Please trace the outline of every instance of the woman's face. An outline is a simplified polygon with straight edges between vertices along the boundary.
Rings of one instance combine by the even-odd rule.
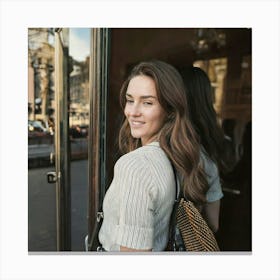
[[[139,75],[131,79],[128,85],[126,95],[126,104],[124,112],[127,119],[129,123],[131,131],[131,135],[135,138],[141,138],[142,145],[146,145],[155,140],[158,133],[163,126],[166,114],[160,104],[158,100],[155,84],[152,78],[143,75]]]

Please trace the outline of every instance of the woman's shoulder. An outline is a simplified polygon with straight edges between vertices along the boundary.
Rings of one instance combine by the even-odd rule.
[[[138,148],[120,157],[116,164],[118,166],[127,167],[125,168],[131,167],[129,168],[134,167],[138,169],[140,168],[144,168],[145,169],[151,165],[159,164],[168,163],[169,161],[165,153],[160,147],[157,141],[152,143]]]

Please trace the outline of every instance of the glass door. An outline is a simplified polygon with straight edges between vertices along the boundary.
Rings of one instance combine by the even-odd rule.
[[[57,251],[84,251],[84,238],[87,232],[88,188],[88,141],[89,119],[89,68],[90,58],[89,54],[90,46],[90,29],[85,28],[56,29],[55,45],[56,61],[55,69],[56,115],[55,154],[56,170],[54,176],[54,180],[56,184],[56,189]],[[53,174],[47,174],[51,177]]]
[[[55,184],[48,184],[46,174],[51,173],[55,173],[54,144],[54,134],[56,133],[54,125],[55,121],[55,89],[54,85],[55,61],[54,30],[50,28],[29,28],[28,31],[28,252],[57,251],[56,212],[56,189]]]
[[[92,145],[89,145],[89,126],[90,122],[89,111],[89,68],[91,59],[90,56],[90,46],[91,28],[69,28],[69,106],[69,138],[71,150],[70,170],[71,186],[71,251],[85,251],[85,245],[84,240],[88,230],[88,170],[88,148]]]
[[[104,197],[106,181],[106,138],[108,59],[108,49],[109,33],[108,29],[72,28],[31,28],[29,32],[29,61],[28,124],[28,157],[29,161],[28,180],[28,229],[29,251],[85,251],[85,237],[92,234],[95,229],[95,215]]]

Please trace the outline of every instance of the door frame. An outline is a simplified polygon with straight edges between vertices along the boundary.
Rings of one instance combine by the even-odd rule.
[[[108,89],[108,70],[110,54],[110,30],[107,28],[92,28],[91,33],[90,71],[89,85],[90,89],[89,94],[90,106],[89,145],[88,164],[89,162],[89,176],[88,180],[89,188],[88,226],[88,237],[86,240],[86,244],[87,250],[92,250],[95,246],[97,241],[96,237],[98,230],[98,225],[96,221],[97,216],[97,212],[101,210],[103,199],[104,198],[107,185],[106,155],[107,137],[107,111]]]
[[[69,163],[71,154],[69,138],[69,80],[68,69],[69,47],[69,28],[56,28],[55,31],[55,102],[56,106],[55,111],[55,158],[56,180],[56,219],[57,241],[57,251],[71,251],[71,192],[70,169],[70,163]]]

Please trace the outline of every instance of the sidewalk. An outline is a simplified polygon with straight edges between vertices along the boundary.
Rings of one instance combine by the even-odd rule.
[[[28,167],[31,168],[42,166],[49,166],[54,165],[55,155],[55,149],[54,144],[30,144],[32,145],[28,145]],[[73,160],[82,159],[86,159],[88,156],[88,140],[84,138],[80,138],[78,139],[72,139],[70,140],[71,148],[71,159]]]

